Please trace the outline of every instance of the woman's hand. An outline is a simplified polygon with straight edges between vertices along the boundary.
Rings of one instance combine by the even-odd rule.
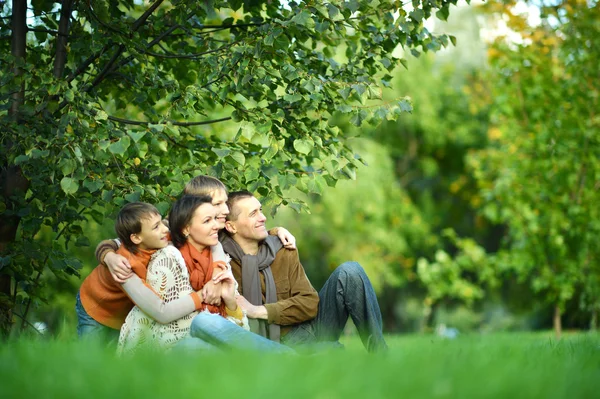
[[[130,264],[128,260],[123,256],[114,252],[108,252],[104,258],[104,262],[108,268],[114,280],[118,283],[122,284],[129,278],[133,275],[133,272]]]
[[[212,281],[216,284],[221,283],[221,297],[225,303],[226,306],[231,310],[237,310],[237,303],[235,297],[235,287],[236,283],[233,275],[231,270],[226,270],[213,277]]]
[[[296,240],[294,236],[286,229],[282,227],[278,227],[277,234],[278,238],[280,239],[282,243],[284,248],[291,250],[296,249]]]

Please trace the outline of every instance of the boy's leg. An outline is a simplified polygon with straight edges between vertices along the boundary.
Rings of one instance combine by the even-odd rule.
[[[116,330],[103,325],[95,320],[86,312],[81,303],[80,294],[78,291],[76,298],[76,303],[75,308],[78,320],[77,331],[79,339],[88,338],[97,338],[114,343],[118,342],[119,330]]]
[[[259,335],[246,330],[218,315],[205,312],[201,312],[193,319],[191,327],[191,335],[211,344],[223,349],[254,350],[263,352],[282,353],[295,353],[292,349],[286,346],[270,340]]]
[[[388,349],[382,334],[382,318],[377,299],[370,281],[363,269],[357,262],[345,262],[336,269],[329,278],[319,293],[319,307],[317,316],[313,321],[316,336],[319,341],[338,341],[347,321],[350,316],[357,328],[363,344],[369,352],[379,351]]]

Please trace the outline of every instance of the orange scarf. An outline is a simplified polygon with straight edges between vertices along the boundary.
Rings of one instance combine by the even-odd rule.
[[[126,249],[122,244],[116,252],[116,253],[121,255],[125,257],[129,262],[135,274],[137,274],[142,280],[146,280],[147,271],[147,267],[150,261],[151,257],[157,250],[145,250],[138,248],[135,254]]]
[[[214,269],[214,265],[212,261],[212,255],[210,247],[205,248],[201,253],[187,241],[183,246],[179,249],[185,261],[190,277],[190,282],[194,290],[200,291],[205,284],[212,279]],[[226,308],[223,302],[218,306],[202,303],[202,307],[197,310],[207,310],[211,313],[218,314],[226,318]]]

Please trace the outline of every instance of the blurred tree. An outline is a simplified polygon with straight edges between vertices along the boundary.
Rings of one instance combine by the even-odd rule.
[[[346,144],[343,132],[327,123],[334,111],[349,114],[357,127],[366,119],[392,119],[410,107],[406,100],[372,103],[362,107],[362,102],[379,97],[380,87],[388,83],[387,73],[401,61],[390,54],[398,45],[417,53],[438,50],[453,40],[446,35],[431,34],[422,23],[433,15],[445,19],[456,0],[413,1],[408,12],[400,2],[359,0],[322,2],[266,1],[155,1],[113,0],[109,1],[35,0],[28,9],[26,0],[0,3],[0,40],[0,57],[3,68],[0,76],[1,208],[4,221],[0,230],[0,331],[6,332],[12,322],[11,310],[16,302],[26,301],[24,319],[32,299],[39,292],[40,278],[47,266],[59,276],[76,273],[81,264],[66,255],[58,238],[64,238],[65,245],[88,245],[80,223],[89,217],[99,222],[127,201],[144,200],[155,203],[164,211],[190,177],[201,172],[219,176],[233,188],[245,187],[268,198],[274,207],[287,204],[299,210],[303,204],[283,195],[290,186],[315,194],[342,178],[353,177],[360,162]],[[229,122],[239,132],[229,141],[218,140],[206,126]],[[41,247],[35,239],[42,225],[52,226],[55,236],[52,248]],[[344,59],[335,59],[334,52],[345,48]]]
[[[597,114],[599,90],[598,83],[598,65],[600,61],[600,42],[595,39],[600,33],[600,9],[596,1],[567,0],[540,7],[541,21],[531,25],[526,14],[519,13],[515,2],[489,2],[487,10],[508,25],[507,34],[497,38],[489,52],[492,69],[489,78],[493,90],[492,125],[487,133],[492,143],[487,148],[471,156],[470,163],[485,202],[482,211],[491,222],[507,224],[508,229],[502,249],[494,256],[500,269],[515,273],[522,280],[529,281],[533,290],[545,301],[554,305],[554,328],[558,337],[561,332],[561,315],[567,302],[576,295],[578,288],[582,288],[581,304],[597,317],[600,298],[597,284],[599,273],[599,250],[596,242],[600,228],[600,215],[598,210],[600,173],[600,119]]]

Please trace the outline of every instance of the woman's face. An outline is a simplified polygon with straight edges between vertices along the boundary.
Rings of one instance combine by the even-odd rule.
[[[225,228],[225,223],[227,215],[229,214],[229,210],[226,202],[228,198],[227,194],[225,190],[220,189],[212,192],[211,195],[212,199],[212,203],[217,211],[217,220],[219,223],[219,229]]]
[[[205,203],[197,207],[190,222],[190,225],[184,229],[183,233],[188,235],[187,241],[197,249],[200,251],[204,250],[206,247],[216,245],[218,242],[218,233],[220,224],[217,218],[218,208],[209,203]]]

